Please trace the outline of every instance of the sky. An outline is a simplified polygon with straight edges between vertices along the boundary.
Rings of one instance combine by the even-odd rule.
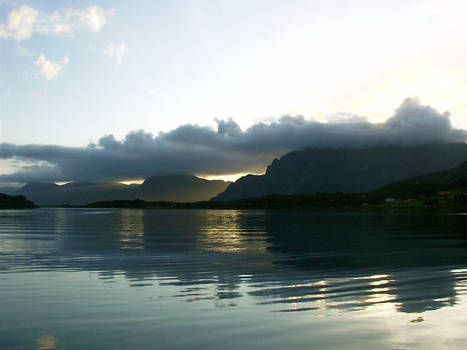
[[[190,172],[210,177],[251,172],[261,173],[273,158],[299,147],[404,143],[463,141],[467,127],[467,20],[467,2],[462,0],[372,1],[277,1],[207,0],[153,1],[30,1],[0,0],[0,182],[107,180],[117,181],[141,178],[157,173]]]

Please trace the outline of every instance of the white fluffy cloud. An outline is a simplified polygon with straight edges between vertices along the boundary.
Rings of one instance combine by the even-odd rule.
[[[127,50],[126,45],[125,43],[122,43],[118,44],[111,44],[107,46],[104,50],[104,53],[111,58],[113,58],[118,62],[120,62],[122,57],[126,54]]]
[[[39,71],[39,75],[41,75],[44,79],[48,80],[52,80],[56,78],[60,72],[68,62],[68,57],[64,57],[64,59],[60,62],[54,62],[46,59],[42,53],[34,63],[38,67]]]
[[[74,18],[76,23],[83,25],[94,32],[98,32],[107,21],[107,17],[113,13],[113,10],[105,10],[97,6],[91,6],[83,10],[66,10],[64,18]]]
[[[26,5],[23,5],[18,9],[11,11],[8,16],[7,24],[0,24],[0,38],[4,38],[6,39],[10,38],[14,39],[18,41],[29,38],[32,34],[35,29],[35,24],[37,23],[38,15],[38,11]]]
[[[104,9],[98,6],[90,6],[84,9],[67,9],[56,11],[50,14],[41,13],[37,10],[27,5],[23,5],[16,9],[11,11],[8,15],[6,24],[0,24],[0,38],[9,39],[13,39],[19,41],[30,38],[34,33],[47,34],[55,34],[66,33],[76,29],[89,30],[97,33],[107,21],[108,17],[113,14],[114,9]]]

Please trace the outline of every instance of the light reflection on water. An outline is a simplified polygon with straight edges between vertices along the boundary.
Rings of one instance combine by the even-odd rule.
[[[122,210],[118,211],[120,222],[117,224],[120,228],[119,237],[116,239],[122,244],[121,249],[144,250],[144,229],[143,210]],[[102,214],[108,213],[110,212],[96,212]]]
[[[466,328],[467,247],[466,216],[429,213],[383,213],[281,211],[129,210],[40,209],[21,211],[0,211],[0,348],[64,348],[68,349],[89,348],[217,348],[221,342],[224,348],[263,348],[272,349],[317,347],[324,349],[350,348],[361,349],[384,348],[464,349],[467,343]]]

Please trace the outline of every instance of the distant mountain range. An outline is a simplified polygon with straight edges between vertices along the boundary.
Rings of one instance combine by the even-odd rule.
[[[454,167],[464,162],[467,158],[467,144],[462,143],[403,147],[379,147],[356,149],[343,148],[339,149],[307,149],[291,152],[272,162],[264,175],[248,175],[232,183],[221,181],[211,181],[199,178],[193,175],[172,175],[154,176],[147,179],[141,185],[126,185],[118,183],[101,183],[75,182],[59,186],[53,183],[28,183],[14,194],[24,196],[39,205],[84,205],[92,202],[139,199],[149,201],[192,202],[212,200],[217,201],[231,201],[248,198],[260,197],[271,194],[299,194],[344,192],[349,193],[369,192],[387,184],[430,173],[443,171]],[[393,184],[377,191],[395,190],[399,184]],[[408,194],[409,188],[415,189],[413,182],[400,190]],[[432,178],[438,176],[449,176],[441,173],[428,175]],[[449,174],[459,171],[454,169]]]
[[[85,207],[94,208],[131,208],[154,209],[358,209],[373,209],[402,208],[406,209],[435,208],[447,210],[456,210],[467,207],[467,160],[457,167],[441,172],[432,173],[385,185],[369,192],[363,193],[344,193],[340,192],[328,193],[300,194],[271,194],[260,197],[241,199],[230,201],[205,201],[190,203],[132,200],[102,201],[89,204]]]
[[[141,185],[136,185],[77,183],[60,186],[48,183],[34,183],[24,186],[22,191],[37,195],[40,201],[40,196],[46,196],[48,201],[52,200],[75,205],[82,205],[75,203],[86,201],[93,196],[100,199],[85,206],[90,207],[137,208],[190,209],[198,208],[209,209],[273,209],[316,208],[401,207],[414,208],[440,205],[444,208],[448,207],[452,208],[467,205],[467,160],[456,167],[443,171],[426,174],[387,184],[368,192],[354,193],[330,192],[321,192],[310,194],[270,194],[258,197],[252,197],[230,201],[209,201],[205,199],[195,202],[185,200],[187,195],[194,197],[206,195],[203,185],[211,186],[222,181],[208,181],[188,175],[157,176],[149,178]],[[10,196],[0,193],[0,209],[33,208],[36,206],[23,196]],[[101,200],[105,195],[116,196],[112,199]],[[182,199],[178,200],[166,199],[177,197]],[[226,187],[228,183],[224,183],[222,187]],[[154,200],[150,198],[163,198]],[[128,199],[135,197],[139,199]]]
[[[454,167],[467,160],[467,145],[463,143],[438,144],[404,147],[378,147],[358,149],[305,149],[289,153],[280,158],[273,161],[264,175],[248,175],[229,185],[226,190],[213,198],[214,201],[229,201],[247,198],[260,197],[270,194],[301,194],[323,192],[338,192],[355,193],[371,191],[386,184],[424,174],[442,171]]]
[[[59,186],[53,183],[28,183],[16,192],[17,195],[23,195],[37,204],[50,206],[67,204],[72,205],[83,205],[89,203],[98,201],[127,200],[140,199],[150,201],[166,201],[189,202],[207,200],[225,190],[229,183],[224,181],[218,180],[211,181],[199,178],[193,175],[165,175],[161,176],[154,176],[147,179],[140,185],[126,185],[118,183],[100,183],[74,182]]]

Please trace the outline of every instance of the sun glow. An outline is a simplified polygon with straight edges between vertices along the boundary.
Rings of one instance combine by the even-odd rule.
[[[144,181],[144,179],[133,179],[131,180],[126,180],[118,182],[121,184],[128,185],[138,184],[138,185],[143,183]]]
[[[56,185],[60,186],[65,185],[69,183],[71,183],[74,181],[63,181],[59,182],[55,182]]]
[[[230,174],[214,175],[198,174],[195,176],[208,180],[216,180],[231,181],[233,182],[240,178],[249,174],[256,175],[260,175],[262,174],[242,173],[236,173],[234,174]]]
[[[463,121],[463,111],[466,92],[463,88],[466,75],[465,71],[457,62],[464,53],[448,52],[429,55],[408,61],[394,66],[386,71],[365,87],[362,87],[347,108],[361,115],[367,116],[371,122],[379,123],[384,121],[393,114],[394,106],[406,96],[417,97],[434,105],[442,112],[450,110],[453,124],[465,127],[465,118]]]

